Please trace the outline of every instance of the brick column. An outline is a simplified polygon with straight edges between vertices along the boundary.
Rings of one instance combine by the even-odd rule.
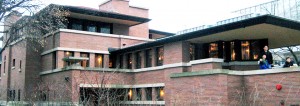
[[[155,92],[157,92],[155,88],[153,86],[152,91],[152,101],[157,101],[156,97],[157,95],[157,93]]]
[[[132,69],[136,69],[137,62],[136,61],[136,54],[135,56],[136,52],[134,52],[130,55],[132,55]]]
[[[109,55],[108,54],[104,54],[103,57],[103,62],[104,66],[103,64],[104,67],[102,68],[109,68]]]
[[[153,67],[157,66],[156,61],[157,56],[156,52],[156,48],[152,48],[152,67]]]
[[[145,59],[146,61],[145,56],[146,58],[145,54],[146,52],[145,51],[141,51],[141,68],[145,68],[145,62],[146,64]]]
[[[57,68],[63,68],[64,66],[64,61],[62,60],[64,57],[64,51],[57,51]]]
[[[145,89],[147,88],[141,88],[141,92],[142,92],[141,96],[141,100],[144,101],[146,101],[146,95],[147,97]]]
[[[90,60],[89,58],[89,62],[90,66],[88,67],[95,67],[95,54],[94,53],[90,53],[89,56]]]

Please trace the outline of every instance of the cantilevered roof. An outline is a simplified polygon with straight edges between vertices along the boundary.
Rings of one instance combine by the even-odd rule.
[[[62,6],[62,8],[63,8],[70,11],[70,17],[78,18],[82,19],[86,19],[99,21],[103,21],[113,23],[123,24],[131,26],[143,23],[149,22],[150,20],[151,19],[140,17],[139,17],[113,12],[101,10],[85,7],[72,6],[64,5],[59,5],[57,6]],[[56,5],[57,4],[50,4],[52,5]]]
[[[172,33],[156,30],[152,29],[149,29],[149,33],[152,33],[162,35],[171,36],[176,34]]]
[[[299,22],[283,18],[271,15],[263,15],[239,21],[212,27],[187,33],[167,37],[151,42],[140,44],[113,51],[111,52],[118,53],[133,51],[138,50],[142,48],[148,48],[165,44],[173,42],[182,41],[189,41],[197,43],[205,43],[223,40],[224,41],[249,39],[264,39],[269,38],[269,44],[270,48],[275,48],[294,45],[300,45],[300,24]]]

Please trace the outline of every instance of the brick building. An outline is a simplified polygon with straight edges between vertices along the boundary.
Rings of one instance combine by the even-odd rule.
[[[182,106],[188,105],[278,105],[282,103],[288,105],[299,105],[299,95],[300,85],[299,68],[294,68],[259,70],[257,61],[264,45],[268,45],[272,48],[294,45],[299,45],[300,23],[293,21],[269,15],[257,16],[245,16],[233,18],[226,22],[218,22],[216,26],[194,28],[181,33],[175,34],[154,30],[148,28],[148,9],[129,5],[129,0],[109,0],[99,5],[99,10],[85,7],[61,6],[70,12],[68,18],[67,28],[60,29],[54,34],[45,34],[44,39],[48,42],[40,53],[30,49],[28,40],[17,40],[9,44],[2,52],[1,77],[0,83],[1,89],[1,99],[3,104],[11,104],[21,100],[23,104],[35,103],[39,105],[55,104],[96,105],[102,104],[109,105],[148,105],[178,105]],[[12,13],[6,21],[16,22],[21,16],[17,13]],[[277,84],[283,85],[281,90],[274,89]],[[9,35],[5,35],[2,40],[5,41]]]

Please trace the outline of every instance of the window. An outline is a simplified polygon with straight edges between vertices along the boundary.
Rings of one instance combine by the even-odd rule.
[[[136,88],[136,96],[135,100],[140,101],[142,100],[142,89],[140,88]]]
[[[190,44],[189,51],[190,61],[193,60],[195,60],[195,45],[194,44]]]
[[[15,96],[16,93],[15,90],[10,90],[9,93],[10,100],[14,101],[15,99],[16,94]]]
[[[257,60],[259,56],[260,52],[260,46],[259,41],[253,41],[252,40],[251,45],[252,59],[255,60]]]
[[[78,30],[82,30],[83,28],[81,23],[79,22],[73,22],[75,21],[71,22],[71,29]]]
[[[149,39],[153,39],[153,35],[151,34],[149,34]]]
[[[127,69],[132,69],[132,58],[131,54],[127,54]]]
[[[209,57],[212,58],[218,58],[218,44],[216,43],[210,43],[209,48]]]
[[[147,49],[145,53],[146,57],[145,55],[145,66],[148,67],[152,67],[152,50],[151,49]]]
[[[0,76],[1,78],[2,68],[2,64],[0,64]]]
[[[242,41],[241,44],[241,50],[242,56],[242,60],[250,60],[250,42],[248,41]]]
[[[4,65],[3,63],[4,67],[3,69],[4,71],[4,75],[5,73],[6,66],[5,68],[6,64],[6,56],[4,56]]]
[[[82,60],[81,62],[81,66],[84,67],[89,67],[89,59],[87,60]],[[89,54],[87,53],[80,53],[80,57],[84,57],[89,58]]]
[[[15,67],[15,59],[13,59],[13,67]]]
[[[223,50],[223,59],[226,60],[226,53],[225,44],[227,43],[223,42],[222,41],[223,46],[222,44],[223,48],[222,46]]]
[[[57,55],[56,57],[56,52],[53,52],[52,57],[52,69],[56,69],[56,61]]]
[[[141,67],[141,61],[142,55],[141,57],[141,52],[140,51],[136,53],[136,69],[142,68]]]
[[[123,66],[123,55],[120,55],[120,66],[119,66],[122,70]]]
[[[161,88],[156,88],[156,100],[161,101],[165,100],[164,99],[164,88],[163,88],[159,87]]]
[[[163,65],[164,55],[164,51],[163,47],[158,47],[156,53],[157,51],[156,55],[157,53],[157,59],[156,57],[157,62],[157,66],[162,66]]]
[[[111,24],[103,23],[100,28],[100,33],[105,33],[110,34],[111,32]]]
[[[22,60],[20,60],[19,64],[19,68],[21,71],[22,67]]]
[[[102,68],[103,66],[103,55],[101,54],[96,54],[95,57],[96,58],[95,61],[95,67],[97,67]]]
[[[235,46],[234,42],[230,42],[230,46],[231,56],[231,60],[235,60],[236,56],[235,51],[235,47],[233,46]]]
[[[19,88],[18,93],[18,101],[22,100],[21,99],[21,90]]]
[[[147,101],[152,101],[152,88],[145,88],[146,98]]]
[[[64,57],[73,57],[74,56],[74,52],[69,51],[65,51],[64,53]],[[71,62],[64,62],[64,66],[67,66],[71,65]]]
[[[133,92],[132,89],[129,89],[128,92],[128,101],[132,101],[133,99],[132,100],[133,96]]]
[[[87,31],[92,32],[97,32],[97,26],[94,24],[90,24],[88,25],[87,26]]]

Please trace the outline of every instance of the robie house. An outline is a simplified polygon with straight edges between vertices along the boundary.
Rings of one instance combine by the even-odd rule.
[[[45,105],[53,104],[60,105],[154,105],[180,106],[219,105],[229,106],[236,105],[240,106],[251,105],[278,106],[276,105],[295,106],[300,105],[300,68],[280,68],[276,69],[260,70],[257,62],[264,46],[267,45],[271,48],[276,48],[300,44],[300,23],[290,20],[270,15],[253,16],[249,15],[247,19],[232,18],[233,22],[225,23],[218,22],[218,25],[207,28],[195,28],[180,34],[176,34],[154,30],[148,28],[148,9],[128,5],[130,0],[109,0],[99,5],[99,10],[84,7],[68,6],[61,6],[70,12],[66,29],[60,29],[54,34],[47,34],[43,37],[47,42],[42,52],[36,52],[23,44],[30,43],[25,40],[17,40],[4,49],[2,55],[0,89],[1,105],[11,105],[15,103]],[[21,16],[13,12],[7,19],[17,21]],[[4,43],[9,35],[3,37]],[[276,90],[276,86],[282,88]]]

